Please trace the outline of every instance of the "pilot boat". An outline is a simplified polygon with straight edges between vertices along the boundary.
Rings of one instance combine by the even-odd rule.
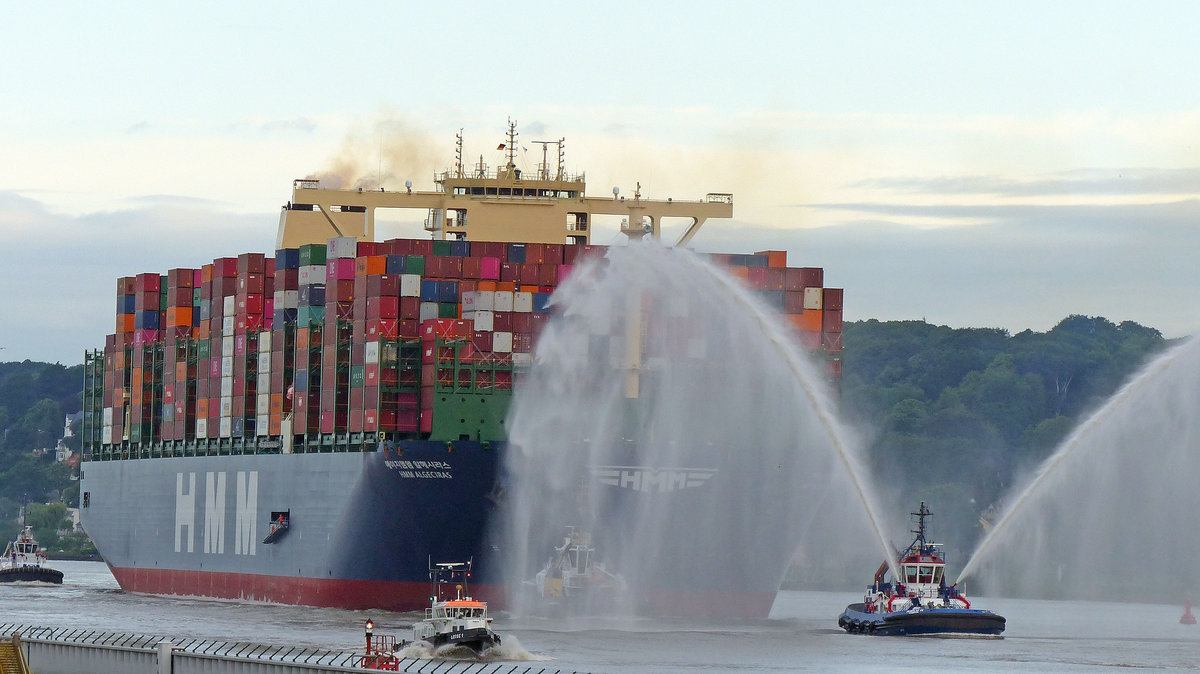
[[[425,610],[425,618],[413,625],[413,641],[428,641],[435,649],[449,645],[466,647],[478,654],[501,643],[501,638],[491,628],[492,619],[488,615],[486,602],[476,600],[467,593],[467,581],[471,574],[471,562],[461,563],[439,563],[430,567],[430,578],[433,590],[431,598],[432,605]]]

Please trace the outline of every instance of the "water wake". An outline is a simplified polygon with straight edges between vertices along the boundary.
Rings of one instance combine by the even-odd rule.
[[[555,602],[595,603],[624,614],[640,611],[699,614],[719,603],[767,601],[765,607],[729,611],[764,615],[798,546],[812,576],[844,576],[848,559],[873,559],[872,548],[892,558],[871,505],[863,470],[837,421],[822,380],[780,320],[738,282],[692,253],[647,242],[609,249],[607,258],[579,265],[554,296],[558,313],[540,337],[532,369],[511,406],[507,464],[511,497],[504,538],[509,586],[528,588],[514,603],[517,611],[536,609],[547,587],[529,582],[548,560],[567,526],[586,530],[593,549],[588,560],[622,579],[599,593],[557,584],[550,593]]]

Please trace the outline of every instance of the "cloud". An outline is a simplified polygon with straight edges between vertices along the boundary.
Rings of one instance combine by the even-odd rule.
[[[997,176],[971,176],[928,178],[907,177],[901,178],[878,178],[855,183],[852,188],[879,189],[904,193],[942,195],[988,195],[1008,197],[1083,195],[1171,195],[1200,193],[1200,167],[1175,169],[1147,168],[1087,169],[1070,171],[1030,180],[1019,180]]]
[[[82,362],[83,350],[103,347],[105,335],[113,332],[117,278],[148,272],[164,274],[171,268],[197,268],[217,258],[247,252],[272,253],[277,217],[273,214],[250,215],[230,214],[200,201],[181,207],[159,197],[143,198],[135,208],[73,216],[53,213],[38,201],[8,192],[0,192],[0,227],[8,234],[6,241],[22,254],[10,256],[0,268],[0,285],[6,289],[0,297],[0,343],[3,360],[38,360],[70,364]]]
[[[259,131],[264,134],[285,133],[297,133],[307,135],[312,134],[318,126],[314,120],[304,117],[297,117],[297,118],[278,120],[273,120],[262,123],[259,127]]]

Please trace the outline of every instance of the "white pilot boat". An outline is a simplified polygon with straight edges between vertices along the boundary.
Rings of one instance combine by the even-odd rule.
[[[466,647],[478,654],[501,643],[501,638],[491,628],[492,619],[488,615],[486,602],[475,600],[467,592],[467,584],[471,571],[471,562],[462,563],[439,563],[430,567],[430,578],[433,590],[430,607],[425,609],[425,618],[413,625],[413,641],[426,641],[436,648],[449,645]]]
[[[33,537],[31,526],[25,526],[15,539],[8,543],[0,560],[0,582],[37,582],[55,584],[61,584],[63,580],[63,572],[46,565],[47,559],[44,549],[39,549],[37,541]]]

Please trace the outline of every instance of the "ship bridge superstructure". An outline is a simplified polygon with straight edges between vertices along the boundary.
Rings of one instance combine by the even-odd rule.
[[[708,192],[701,200],[643,199],[640,183],[632,197],[621,196],[615,187],[611,196],[587,197],[585,175],[567,173],[564,162],[564,141],[532,141],[543,146],[543,160],[534,172],[526,172],[516,167],[517,131],[510,121],[506,142],[498,148],[506,150],[506,163],[493,169],[481,157],[469,167],[464,163],[461,133],[457,135],[455,167],[435,175],[433,191],[414,191],[409,180],[403,190],[328,189],[315,179],[294,180],[292,199],[282,210],[276,248],[293,248],[339,236],[353,236],[361,240],[375,240],[375,213],[377,209],[417,209],[425,211],[424,228],[434,239],[453,240],[571,244],[590,244],[594,215],[621,216],[621,232],[632,238],[661,237],[663,218],[684,218],[689,223],[675,245],[686,245],[709,218],[732,218],[733,194]],[[551,144],[556,147],[557,161],[552,167],[548,155]]]

